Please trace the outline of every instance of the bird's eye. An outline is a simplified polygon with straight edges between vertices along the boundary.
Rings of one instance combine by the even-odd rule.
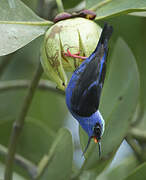
[[[93,136],[97,137],[98,140],[102,139],[101,138],[101,127],[97,122],[94,127],[93,134]]]

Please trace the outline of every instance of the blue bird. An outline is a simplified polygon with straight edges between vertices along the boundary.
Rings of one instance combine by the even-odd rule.
[[[66,103],[70,112],[89,136],[88,142],[84,151],[83,150],[83,154],[85,153],[90,143],[92,138],[93,138],[95,143],[98,143],[99,151],[99,157],[101,152],[101,148],[100,141],[104,131],[104,120],[101,114],[98,109],[99,107],[101,93],[103,86],[105,77],[106,69],[106,62],[108,51],[108,42],[110,38],[113,31],[113,28],[107,24],[105,24],[103,29],[98,43],[96,48],[92,54],[82,62],[82,64],[76,69],[71,78],[66,89]]]

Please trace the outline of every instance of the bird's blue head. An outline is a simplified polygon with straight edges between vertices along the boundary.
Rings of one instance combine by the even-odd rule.
[[[98,109],[98,111],[97,111],[90,116],[89,117],[85,117],[79,116],[76,114],[72,112],[71,112],[75,119],[79,122],[81,126],[85,131],[88,135],[89,139],[88,137],[88,142],[83,152],[83,155],[87,150],[91,141],[92,138],[96,144],[97,143],[98,143],[99,151],[99,157],[101,153],[101,146],[100,141],[104,132],[105,124],[104,120],[101,114]]]

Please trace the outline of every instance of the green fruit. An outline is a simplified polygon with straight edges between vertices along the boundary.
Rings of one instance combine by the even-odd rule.
[[[54,25],[46,32],[43,44],[42,53],[42,63],[44,70],[52,81],[53,81],[57,84],[57,88],[64,90],[66,90],[65,89],[67,85],[67,77],[65,71],[73,72],[77,67],[81,64],[82,60],[78,58],[69,57],[63,54],[67,52],[67,48],[73,54],[80,52],[80,56],[84,56],[88,57],[94,50],[98,42],[100,36],[101,30],[100,26],[98,25],[94,22],[90,20],[83,18],[73,18],[71,19],[63,20],[59,22],[58,22]]]

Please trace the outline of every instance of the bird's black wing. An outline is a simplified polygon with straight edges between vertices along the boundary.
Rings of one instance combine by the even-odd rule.
[[[99,42],[94,52],[90,55],[89,59],[90,59],[83,69],[83,70],[78,73],[78,71],[75,72],[78,77],[78,79],[72,92],[71,103],[71,107],[73,112],[81,116],[87,117],[91,115],[95,112],[96,112],[99,106],[100,97],[105,77],[106,69],[106,60],[108,48],[107,50],[107,44],[112,32],[112,27],[106,24],[103,29]]]

